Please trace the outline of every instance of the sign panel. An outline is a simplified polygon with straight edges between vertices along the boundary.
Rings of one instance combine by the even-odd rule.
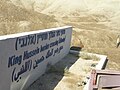
[[[29,86],[31,84],[39,77],[45,72],[46,68],[48,63],[54,64],[63,58],[69,52],[71,39],[72,31],[72,27],[70,26],[65,26],[67,27],[55,28],[37,31],[28,32],[17,34],[12,35],[0,36],[0,90],[23,90]]]
[[[99,82],[98,83],[98,87],[102,87],[100,88],[105,87],[112,87],[110,88],[115,87],[120,87],[120,82],[119,78],[120,80],[120,75],[99,75],[98,78]]]

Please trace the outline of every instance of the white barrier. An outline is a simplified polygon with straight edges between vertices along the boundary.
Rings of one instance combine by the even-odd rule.
[[[107,56],[103,55],[99,55],[97,56],[101,59],[100,60],[96,66],[95,70],[101,70],[105,69],[106,65],[108,61]],[[95,84],[95,80],[94,80],[96,75],[94,74],[92,75],[91,73],[90,78],[87,83],[83,89],[84,90],[93,90],[94,84],[93,86],[93,81]],[[94,70],[93,69],[93,71],[94,71]],[[92,74],[92,71],[91,72]],[[97,90],[97,89],[96,88],[96,90]]]
[[[108,61],[107,56],[103,55],[93,54],[91,53],[81,52],[73,50],[70,50],[70,53],[74,54],[78,56],[81,56],[81,54],[86,54],[90,56],[94,55],[100,58],[100,60],[97,65],[96,64],[95,70],[101,70],[105,69],[107,62]],[[84,90],[93,90],[93,83],[90,82],[93,81],[94,78],[90,77],[90,78],[87,83],[83,89]],[[93,75],[93,77],[94,77],[94,76]],[[92,79],[92,80],[91,81],[91,79]]]
[[[72,27],[70,26],[65,26],[67,27],[55,28],[37,31],[28,32],[17,34],[10,35],[0,36],[0,90],[23,90],[29,86],[31,84],[39,77],[45,72],[46,68],[48,63],[54,64],[63,58],[69,52],[71,39],[72,31]]]

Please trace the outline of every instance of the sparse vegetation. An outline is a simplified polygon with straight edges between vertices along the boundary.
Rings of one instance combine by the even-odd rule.
[[[58,70],[52,65],[51,65],[46,72],[47,73],[58,73]]]
[[[47,72],[47,74],[52,73],[54,73],[62,75],[64,74],[64,70],[61,66],[61,68],[57,68],[56,66],[51,64],[52,63],[48,63],[47,66],[46,74]]]
[[[87,66],[82,67],[83,72],[87,73],[86,74],[91,71],[91,70],[90,66],[86,65]]]
[[[69,76],[70,74],[69,69],[66,67],[64,70],[64,76]]]
[[[88,60],[92,60],[97,61],[101,59],[95,55],[90,55],[83,53],[79,55],[81,56],[80,57],[83,59]]]
[[[69,76],[70,74],[69,70],[66,66],[65,68],[61,67],[58,68],[54,65],[50,65],[52,64],[48,63],[46,72],[47,74],[52,73],[57,73],[55,74],[59,73],[60,75]]]

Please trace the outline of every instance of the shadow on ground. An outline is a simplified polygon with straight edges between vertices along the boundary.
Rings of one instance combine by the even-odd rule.
[[[60,61],[53,66],[49,66],[49,67],[46,73],[44,74],[36,81],[27,89],[25,90],[54,90],[57,85],[61,80],[65,74],[66,74],[68,69],[77,61],[79,57],[76,56],[71,54],[69,54]]]

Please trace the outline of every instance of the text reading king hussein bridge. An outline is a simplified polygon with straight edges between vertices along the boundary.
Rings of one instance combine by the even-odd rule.
[[[23,90],[25,89],[31,84],[39,77],[45,72],[46,68],[48,63],[54,64],[63,58],[69,52],[71,39],[72,31],[72,27],[70,26],[64,26],[66,27],[55,28],[43,30],[34,31],[30,32],[26,32],[17,34],[10,35],[0,36],[0,90]]]

